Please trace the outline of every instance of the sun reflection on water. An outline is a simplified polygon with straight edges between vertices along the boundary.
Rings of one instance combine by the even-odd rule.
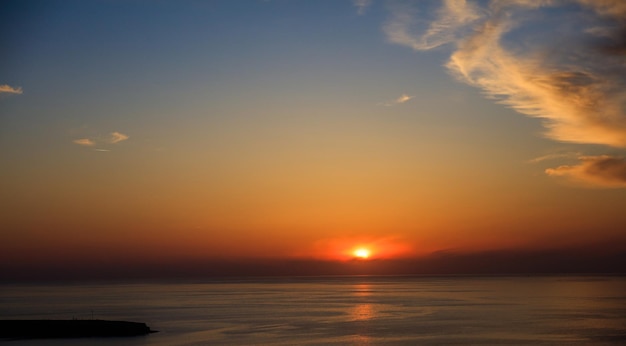
[[[371,285],[362,283],[353,285],[352,295],[365,302],[359,302],[354,305],[350,308],[349,313],[351,320],[356,321],[370,320],[375,317],[374,307],[371,303],[367,302],[367,298],[372,295],[371,289]]]
[[[371,304],[365,303],[367,304],[358,304],[352,307],[350,311],[350,315],[352,318],[352,320],[361,321],[365,320],[369,320],[375,317],[375,312],[372,304]]]
[[[371,289],[371,285],[367,284],[355,284],[353,290],[353,292],[354,296],[361,297],[367,297],[371,295],[372,294]]]

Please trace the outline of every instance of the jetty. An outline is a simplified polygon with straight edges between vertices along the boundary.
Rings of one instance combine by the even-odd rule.
[[[64,338],[107,337],[124,337],[145,335],[157,332],[150,329],[145,323],[122,321],[113,321],[93,319],[91,320],[0,320],[0,338],[23,339]]]

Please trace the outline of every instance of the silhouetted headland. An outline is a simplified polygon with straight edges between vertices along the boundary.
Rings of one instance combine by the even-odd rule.
[[[145,323],[121,321],[93,320],[0,320],[0,338],[25,338],[29,339],[38,338],[71,338],[94,337],[115,337],[138,336],[156,332],[151,330]]]

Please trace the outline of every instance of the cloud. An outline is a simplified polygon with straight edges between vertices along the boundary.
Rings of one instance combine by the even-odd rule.
[[[76,144],[83,146],[94,146],[96,143],[92,140],[87,138],[83,138],[81,139],[77,139],[73,141]]]
[[[111,144],[116,144],[129,139],[129,136],[116,131],[112,132],[108,136],[104,138],[100,137],[90,138],[85,138],[79,139],[72,141],[76,144],[84,146],[95,146],[96,144],[100,145]],[[108,151],[110,150],[104,149],[98,149],[98,151]]]
[[[418,32],[414,9],[394,9],[389,20],[383,29],[389,41],[422,51],[449,45],[452,51],[445,65],[449,72],[460,81],[481,89],[486,96],[525,115],[542,119],[545,129],[545,136],[556,141],[584,144],[597,144],[626,149],[626,2],[621,0],[517,0],[480,2],[459,0],[448,0],[443,2],[428,25]],[[598,182],[606,182],[603,172],[596,171],[599,175]],[[564,168],[556,168],[552,173],[569,171]],[[584,161],[584,167],[588,167],[591,161]]]
[[[394,100],[393,101],[377,103],[381,106],[385,106],[389,107],[393,106],[407,102],[415,97],[416,96],[410,96],[406,94],[403,94]]]
[[[119,132],[112,132],[109,141],[111,144],[115,144],[126,140],[130,137],[126,135]]]
[[[363,15],[369,6],[371,6],[372,2],[372,0],[353,0],[353,4],[356,8],[357,6],[357,11],[358,15]]]
[[[4,85],[0,85],[0,95],[1,93],[16,94],[22,94],[23,92],[22,88],[20,87],[13,87],[9,85],[5,84]]]
[[[571,181],[585,185],[594,187],[617,188],[626,188],[626,160],[623,158],[603,155],[601,156],[585,156],[579,158],[580,163],[576,165],[565,165],[554,168],[547,168],[546,173],[551,176],[558,177],[564,177]]]
[[[563,158],[574,158],[582,156],[582,153],[578,152],[565,152],[563,153],[554,153],[548,154],[528,160],[528,163],[537,163],[549,160],[551,160]]]
[[[558,141],[626,147],[626,59],[618,53],[624,50],[624,35],[626,24],[626,12],[623,1],[579,1],[578,12],[586,17],[590,27],[597,32],[602,26],[603,37],[588,34],[589,28],[573,31],[561,39],[561,49],[553,49],[559,38],[546,34],[533,36],[531,28],[524,25],[536,10],[562,3],[555,1],[493,1],[481,10],[472,2],[448,0],[444,2],[435,19],[420,37],[409,32],[411,16],[405,12],[392,14],[392,19],[383,29],[391,42],[405,45],[417,50],[427,50],[449,43],[454,44],[454,50],[445,66],[458,80],[482,89],[487,97],[493,98],[523,114],[544,119],[547,137]],[[526,32],[530,38],[521,39]],[[507,37],[514,34],[515,40]],[[558,20],[571,18],[564,16]],[[577,23],[569,23],[572,27]]]
[[[394,101],[397,103],[404,103],[414,98],[414,96],[410,96],[406,94],[402,94],[402,95]]]
[[[398,6],[392,9],[392,19],[385,25],[383,29],[389,40],[394,43],[411,47],[415,50],[428,50],[454,41],[460,38],[463,27],[481,18],[481,15],[477,7],[470,3],[460,0],[445,0],[441,8],[437,12],[437,18],[432,22],[421,36],[414,34],[413,27],[417,24],[413,14],[415,11],[410,8]]]

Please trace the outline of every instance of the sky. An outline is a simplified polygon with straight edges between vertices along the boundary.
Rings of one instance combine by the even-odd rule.
[[[318,1],[269,0],[231,1],[167,0],[9,1],[0,3],[0,235],[0,269],[6,279],[84,275],[90,268],[114,277],[157,268],[171,274],[282,274],[534,272],[547,268],[566,272],[623,270],[614,261],[626,257],[626,4],[621,0],[399,1],[372,0]],[[371,252],[368,259],[355,259],[355,250],[362,248]]]

